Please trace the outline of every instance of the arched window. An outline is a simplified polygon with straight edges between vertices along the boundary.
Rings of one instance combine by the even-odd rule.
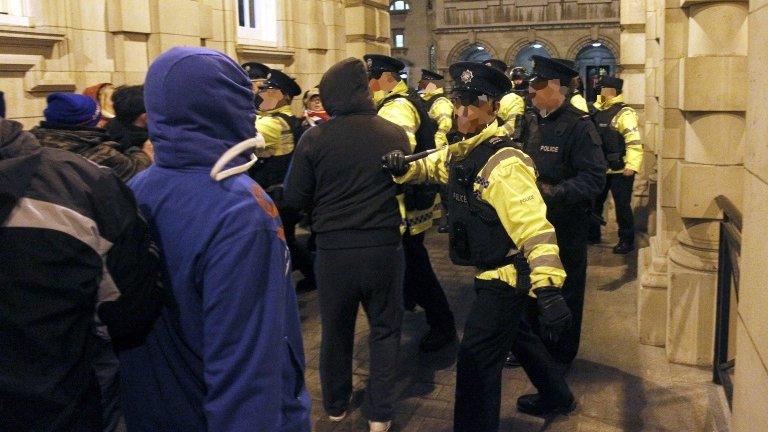
[[[408,2],[405,0],[394,0],[390,2],[390,11],[405,11],[410,10],[410,6]]]
[[[487,51],[485,47],[480,44],[475,43],[466,48],[460,55],[459,58],[460,61],[465,61],[480,62],[491,59],[492,57]]]
[[[547,58],[551,58],[551,54],[547,50],[540,42],[534,42],[533,43],[522,48],[515,57],[514,64],[515,67],[523,67],[530,73],[533,68],[533,62],[530,58],[535,55],[541,56]]]
[[[585,98],[589,101],[593,101],[597,98],[594,88],[598,80],[601,75],[615,75],[618,68],[615,56],[602,42],[596,41],[585,45],[579,52],[576,58],[576,67],[581,77],[584,88]]]

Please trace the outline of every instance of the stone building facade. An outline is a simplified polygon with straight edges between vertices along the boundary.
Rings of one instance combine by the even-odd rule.
[[[419,68],[435,69],[445,74],[449,65],[460,60],[503,59],[508,65],[530,67],[529,57],[534,54],[571,59],[576,61],[583,80],[587,81],[602,68],[613,74],[621,73],[618,63],[621,42],[619,17],[620,5],[619,0],[575,0],[561,1],[539,0],[400,0],[408,3],[408,9],[402,10],[395,0],[391,2],[391,23],[393,36],[402,32],[405,47],[393,46],[393,55],[402,59],[414,70],[412,84],[419,78]],[[644,103],[642,95],[631,91],[629,102],[639,108]]]
[[[91,85],[108,81],[117,85],[142,83],[149,64],[161,53],[174,46],[203,46],[222,51],[240,62],[259,61],[295,76],[303,89],[317,84],[323,72],[335,62],[349,56],[361,57],[366,52],[389,53],[389,0],[1,0],[0,5],[0,88],[5,94],[8,110],[7,116],[31,127],[41,119],[47,94],[54,91],[80,91]],[[295,109],[301,104],[297,99]]]
[[[765,66],[768,59],[768,1],[622,0],[622,50],[645,51],[645,65],[636,65],[635,70],[645,69],[645,127],[647,144],[657,157],[656,209],[649,228],[654,234],[647,249],[640,252],[638,263],[638,328],[641,342],[665,347],[669,361],[710,367],[713,361],[719,235],[718,228],[723,215],[714,198],[720,195],[727,197],[743,214],[738,295],[733,287],[730,320],[729,357],[735,359],[732,431],[768,430],[768,295],[765,288],[767,278],[768,236],[765,226],[768,221],[768,120],[764,114],[768,97]]]

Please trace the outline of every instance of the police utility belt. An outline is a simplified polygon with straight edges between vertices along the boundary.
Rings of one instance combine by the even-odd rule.
[[[451,261],[456,265],[476,267],[481,270],[489,270],[513,264],[518,273],[516,288],[519,292],[527,292],[530,287],[530,268],[523,254],[508,235],[495,209],[487,203],[481,200],[474,188],[474,183],[487,181],[477,176],[480,171],[497,151],[506,147],[516,147],[511,139],[504,137],[492,137],[474,148],[463,160],[449,164],[448,198],[447,202],[448,212],[450,251]]]

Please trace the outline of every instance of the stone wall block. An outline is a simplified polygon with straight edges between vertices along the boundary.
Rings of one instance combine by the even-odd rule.
[[[685,119],[683,113],[677,109],[664,109],[663,137],[663,147],[661,153],[663,158],[680,159],[684,158],[685,152]]]
[[[622,66],[629,65],[641,65],[645,63],[645,33],[634,33],[625,31],[620,34],[620,61]]]
[[[644,70],[627,69],[622,72],[621,76],[624,81],[624,88],[623,92],[626,104],[635,105],[643,105],[645,101],[645,74]]]
[[[107,5],[108,29],[111,32],[151,33],[150,10],[150,0],[108,0]]]
[[[178,46],[201,46],[201,40],[199,37],[168,34],[156,33],[149,35],[148,41],[149,63],[150,63],[161,54],[171,48]]]
[[[69,15],[71,19],[71,24],[73,28],[98,31],[107,31],[108,27],[107,22],[107,1],[103,0],[69,0]]]
[[[746,111],[747,91],[746,86],[728,86],[724,85],[716,86],[711,85],[721,77],[727,76],[731,82],[737,83],[742,82],[747,82],[746,65],[746,56],[723,56],[721,57],[689,57],[682,60],[681,67],[682,86],[681,93],[681,109],[688,111]]]
[[[153,33],[166,33],[175,35],[194,36],[199,38],[200,30],[199,3],[187,0],[151,0],[152,26]]]
[[[749,53],[747,65],[748,83],[747,82],[746,147],[745,166],[764,181],[768,182],[768,121],[766,113],[766,101],[768,101],[768,68],[768,42],[768,6],[749,14]],[[762,4],[768,4],[767,0]]]
[[[678,201],[678,183],[677,185],[678,172],[677,165],[680,160],[678,159],[670,159],[662,158],[659,162],[659,196],[661,205],[669,207],[676,206]]]
[[[720,165],[734,165],[742,163],[745,143],[745,118],[743,113],[713,112],[689,112],[685,114],[686,119],[685,126],[685,160],[693,163]]]
[[[136,72],[142,72],[148,70],[148,46],[147,42],[148,38],[146,34],[126,33],[121,33],[114,36],[115,54],[115,70],[123,72],[127,71]]]
[[[230,13],[221,10],[213,9],[212,12],[211,22],[212,30],[212,35],[211,39],[215,41],[222,41],[226,40],[226,36],[224,27],[225,21],[224,13]]]
[[[714,55],[747,56],[747,17],[748,7],[746,3],[726,2],[714,2],[716,3],[697,4],[689,8],[688,56],[693,57],[699,56]]]
[[[689,267],[688,262],[698,266],[702,258],[679,244],[669,249],[667,304],[667,328],[665,346],[668,360],[675,363],[703,366],[711,365],[713,355],[716,281],[716,273],[696,270]]]
[[[677,168],[677,199],[676,206],[683,218],[708,219],[718,219],[723,215],[713,199],[719,195],[726,195],[737,207],[741,206],[743,193],[743,177],[744,171],[741,166],[725,166],[705,165],[686,162],[680,162]]]
[[[666,340],[667,316],[667,287],[665,274],[657,271],[652,264],[653,259],[650,246],[640,250],[638,254],[638,306],[637,321],[640,343],[655,346],[664,346]]]
[[[768,374],[763,366],[766,362],[765,357],[761,357],[753,344],[750,336],[754,337],[755,333],[754,328],[749,334],[742,320],[737,320],[736,337],[738,360],[739,364],[744,366],[735,368],[733,403],[731,430],[735,432],[750,432],[768,429],[768,394],[765,390],[768,386]]]
[[[625,0],[620,2],[620,23],[622,26],[635,25],[643,25],[646,21],[646,0]]]
[[[210,39],[214,38],[213,13],[213,8],[206,4],[201,3],[198,5],[199,9],[199,37],[205,39]]]
[[[663,40],[663,54],[664,58],[670,58],[674,59],[686,57],[688,48],[687,45],[689,29],[689,19],[684,10],[677,8],[664,9],[664,26],[665,36]]]
[[[663,80],[664,94],[663,102],[665,108],[679,108],[680,88],[681,81],[680,72],[680,60],[676,59],[665,59],[663,63],[663,70],[664,76]]]
[[[86,30],[74,30],[69,30],[69,35],[71,42],[71,51],[69,55],[78,67],[79,71],[88,72],[100,72],[107,71],[111,72],[115,70],[114,54],[112,42],[113,35],[107,32]]]

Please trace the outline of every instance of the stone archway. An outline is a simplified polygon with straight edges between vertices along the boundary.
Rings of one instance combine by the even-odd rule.
[[[473,51],[476,53],[483,52],[487,54],[487,56],[481,56],[484,58],[472,59],[468,61],[481,61],[490,58],[498,58],[498,55],[496,51],[490,44],[485,41],[479,39],[474,42],[472,42],[465,40],[459,43],[452,48],[447,57],[447,66],[460,61],[467,61],[462,59],[462,57],[466,57],[468,53]]]
[[[582,46],[576,54],[572,57],[575,61],[575,66],[580,76],[583,85],[585,98],[590,102],[596,99],[595,87],[600,76],[604,74],[611,75],[616,75],[618,72],[618,59],[614,51],[605,43],[599,40],[591,40]]]
[[[521,57],[530,57],[530,55],[544,55],[548,57],[559,57],[559,53],[555,46],[552,43],[545,39],[538,37],[534,40],[528,37],[524,37],[519,39],[507,49],[504,60],[510,67],[521,66],[525,67],[530,73],[531,65],[529,64],[517,64],[517,62],[521,60]],[[540,45],[540,48],[534,48],[534,45]],[[530,51],[527,55],[523,51]]]
[[[566,54],[566,59],[576,59],[583,48],[593,43],[599,42],[613,53],[614,58],[619,58],[619,46],[616,42],[609,38],[601,36],[596,39],[590,36],[585,36],[578,39],[570,45]]]

